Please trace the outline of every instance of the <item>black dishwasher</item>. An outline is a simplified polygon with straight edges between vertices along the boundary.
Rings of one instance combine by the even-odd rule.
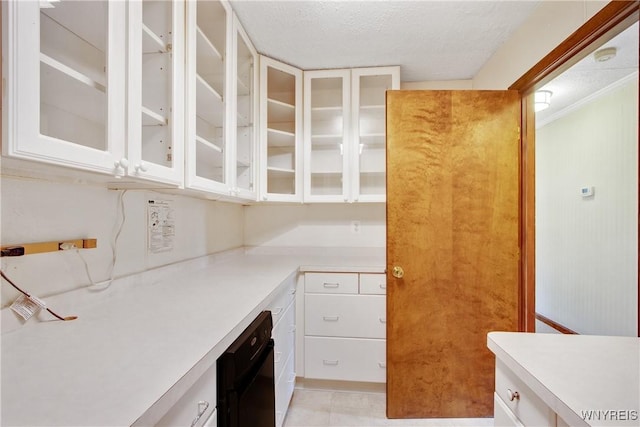
[[[274,353],[274,342],[271,338],[272,326],[272,317],[270,311],[263,311],[217,360],[217,393],[218,427],[275,427]]]

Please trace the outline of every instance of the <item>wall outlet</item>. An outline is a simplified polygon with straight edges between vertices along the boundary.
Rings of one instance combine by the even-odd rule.
[[[352,221],[351,224],[351,232],[354,234],[360,234],[361,230],[361,225],[360,221]]]

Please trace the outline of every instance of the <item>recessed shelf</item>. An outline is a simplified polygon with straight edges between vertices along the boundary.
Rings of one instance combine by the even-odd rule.
[[[247,161],[238,159],[237,158],[236,163],[237,167],[241,167],[246,168],[251,166],[251,163]]]
[[[377,104],[373,105],[360,105],[360,109],[365,110],[383,110],[385,109],[385,105],[383,104]]]
[[[222,96],[199,75],[196,75],[196,112],[197,116],[211,124],[221,127],[222,123],[224,105],[222,101]]]
[[[295,133],[291,132],[268,128],[267,133],[268,147],[287,147],[295,145]]]
[[[201,144],[217,152],[222,153],[222,148],[213,142],[206,139],[198,135],[196,135],[195,140],[196,138],[196,142]]]
[[[267,109],[268,107],[267,115],[269,123],[286,122],[295,122],[295,105],[268,98],[267,101]]]
[[[50,105],[57,109],[100,125],[104,127],[106,115],[106,94],[103,86],[77,73],[69,73],[63,68],[52,66],[47,61],[41,61],[41,103]]]
[[[41,63],[45,64],[49,67],[56,70],[61,73],[85,85],[98,90],[104,93],[106,90],[105,86],[94,80],[84,74],[79,72],[44,54],[40,52],[40,59]]]
[[[141,107],[142,117],[142,126],[163,126],[168,124],[168,119],[165,117],[159,114],[144,106]]]
[[[343,136],[342,134],[318,134],[316,135],[311,135],[312,143],[314,146],[321,145],[338,145],[342,144]]]
[[[143,23],[142,24],[143,39],[142,41],[143,53],[165,53],[168,51],[167,46],[160,36],[157,35],[148,27]]]
[[[200,27],[196,27],[196,49],[198,53],[198,57],[203,56],[207,56],[215,58],[220,62],[224,61],[222,55],[218,49],[204,33]]]
[[[290,175],[294,175],[296,170],[292,169],[275,167],[268,166],[267,169],[268,174],[274,177],[290,177]]]
[[[313,107],[311,110],[312,116],[312,121],[327,121],[332,120],[338,118],[342,118],[343,110],[342,106],[332,106],[330,107]]]

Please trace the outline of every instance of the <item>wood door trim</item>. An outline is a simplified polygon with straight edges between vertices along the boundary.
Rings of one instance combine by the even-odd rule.
[[[616,0],[609,3],[543,58],[508,88],[524,93],[536,90],[573,65],[589,53],[585,50],[593,43],[611,33],[615,29],[624,28],[633,22],[637,21],[640,4],[640,0]]]
[[[560,332],[563,334],[573,334],[578,335],[578,333],[552,320],[547,317],[542,315],[538,313],[535,313],[535,319],[540,321]]]
[[[520,314],[519,325],[521,331],[535,332],[535,116],[532,110],[534,92],[589,54],[588,47],[595,42],[609,39],[638,19],[640,15],[640,0],[620,1],[615,0],[609,3],[512,84],[509,89],[520,91],[522,99],[522,120],[520,170],[521,255],[521,265],[519,310]],[[640,295],[640,245],[639,243],[638,276],[638,294]],[[638,300],[638,336],[640,336],[640,296]],[[640,225],[640,187],[639,190],[639,216],[638,220]]]

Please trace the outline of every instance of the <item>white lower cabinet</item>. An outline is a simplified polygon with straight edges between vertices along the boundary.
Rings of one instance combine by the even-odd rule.
[[[295,362],[295,357],[293,353],[291,353],[288,358],[281,373],[280,377],[277,381],[275,387],[276,422],[276,427],[281,427],[287,412],[288,407],[292,397],[295,385],[296,372],[294,372]]]
[[[182,426],[203,427],[209,425],[215,426],[217,423],[210,424],[211,417],[215,419],[215,413],[217,399],[216,390],[216,366],[214,363],[196,382],[164,416],[156,425],[159,426]]]
[[[494,413],[494,426],[548,426],[552,427],[556,426],[556,413],[548,406],[519,378],[499,360],[496,360],[495,380]]]
[[[305,373],[307,378],[333,380],[365,382],[386,382],[386,341],[379,339],[313,337],[307,336],[305,340]]]
[[[304,376],[309,379],[313,379],[386,383],[386,278],[384,274],[344,273],[323,273],[305,273],[304,318]]]
[[[276,296],[267,308],[272,312],[273,327],[272,336],[274,340],[274,371],[276,418],[276,427],[282,426],[288,407],[292,397],[295,384],[295,345],[296,323],[296,308],[295,301],[296,279],[292,279],[281,293]]]

